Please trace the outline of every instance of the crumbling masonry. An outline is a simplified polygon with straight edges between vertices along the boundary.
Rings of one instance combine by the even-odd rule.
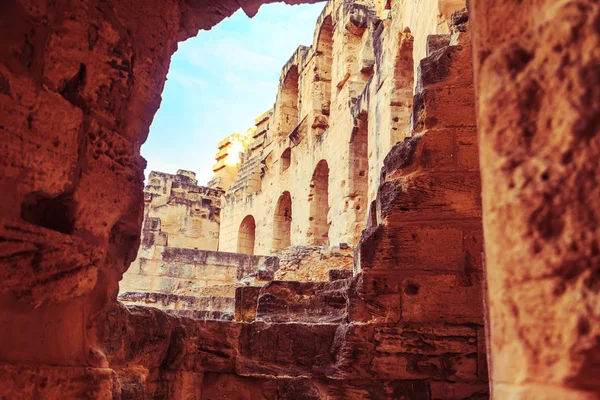
[[[285,68],[273,113],[257,120],[257,128],[238,171],[217,168],[213,187],[228,190],[221,208],[219,235],[230,251],[250,253],[252,221],[256,232],[252,252],[258,254],[295,245],[356,244],[353,275],[333,274],[330,281],[299,282],[269,279],[269,270],[235,291],[233,320],[215,319],[223,315],[193,315],[118,303],[119,281],[136,257],[144,211],[143,160],[138,153],[159,102],[170,60],[178,42],[214,25],[241,7],[252,17],[262,0],[149,2],[137,0],[32,1],[8,0],[0,4],[0,194],[0,396],[8,398],[337,399],[453,399],[457,398],[542,399],[593,399],[599,397],[598,251],[600,70],[600,5],[592,0],[529,1],[485,0],[458,1],[446,0],[329,3],[319,20],[312,48],[300,48]],[[166,226],[146,225],[167,256],[195,261],[199,248],[178,256],[159,241],[171,233]],[[192,181],[164,192],[166,199],[204,196]],[[211,231],[210,204],[184,209],[182,217],[207,215],[207,232]],[[332,155],[324,144],[333,137],[339,151]],[[251,199],[267,202],[263,215]],[[311,213],[321,210],[326,198],[329,209],[326,216]],[[285,174],[297,176],[295,186]]]

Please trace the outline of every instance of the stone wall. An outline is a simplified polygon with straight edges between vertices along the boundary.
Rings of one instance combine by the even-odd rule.
[[[144,220],[141,236],[143,249],[145,258],[152,259],[155,246],[166,246],[191,249],[218,250],[220,219],[220,208],[223,191],[197,185],[194,172],[179,170],[176,175],[153,171],[149,174],[148,181],[144,191]]]
[[[373,55],[365,54],[366,60],[355,57],[371,36],[370,20],[375,11],[361,2],[329,2],[317,22],[312,47],[299,47],[282,69],[280,84],[270,122],[260,146],[256,146],[241,166],[238,181],[232,185],[224,200],[219,248],[234,252],[238,245],[241,222],[250,214],[256,222],[254,252],[261,254],[269,254],[291,245],[327,245],[336,246],[342,243],[357,243],[363,226],[368,205],[366,143],[362,144],[362,153],[350,153],[353,146],[353,120],[349,108],[368,80],[371,72],[364,64],[373,61]],[[280,212],[283,199],[291,203],[287,214]],[[355,176],[354,168],[362,168]]]
[[[189,302],[187,298],[181,298],[176,296],[195,297],[204,297],[214,295],[222,297],[233,297],[236,289],[242,279],[260,270],[270,271],[271,275],[278,266],[278,261],[276,257],[255,256],[233,253],[188,249],[164,246],[155,246],[153,258],[144,258],[144,253],[140,252],[137,262],[133,264],[124,277],[120,284],[120,300],[125,301],[130,301],[132,293],[151,293],[169,295],[174,295],[154,304],[160,308],[168,308],[195,309],[194,304]],[[167,299],[171,299],[172,303],[164,304]]]
[[[235,251],[240,241],[242,221],[251,216],[255,222],[255,251],[263,255],[279,251],[287,245],[338,245],[342,243],[357,244],[365,224],[370,203],[374,200],[380,184],[380,173],[386,155],[396,143],[411,135],[411,116],[416,73],[420,60],[449,38],[450,14],[465,5],[459,1],[441,3],[418,9],[410,2],[395,2],[390,10],[384,10],[369,2],[329,2],[317,22],[312,47],[299,47],[282,69],[279,89],[269,125],[260,146],[255,146],[242,161],[236,182],[227,193],[223,205],[220,248],[227,251]],[[289,199],[288,215],[282,216],[279,210],[281,201]]]
[[[279,267],[274,275],[274,279],[279,280],[308,282],[313,281],[329,281],[331,274],[335,274],[344,275],[347,271],[351,276],[354,263],[354,248],[343,244],[340,246],[329,247],[319,246],[292,246],[278,253]]]
[[[157,309],[117,305],[118,280],[135,257],[142,222],[143,160],[138,154],[158,105],[176,43],[213,26],[240,7],[253,16],[263,1],[155,2],[132,0],[37,2],[9,0],[0,4],[0,129],[2,139],[0,163],[0,252],[0,395],[9,398],[261,398],[293,398],[298,392],[309,398],[486,398],[480,323],[444,324],[441,313],[433,313],[429,322],[393,322],[378,325],[202,321],[171,315]],[[481,167],[489,300],[493,387],[496,398],[593,399],[598,397],[597,237],[599,131],[598,126],[599,4],[592,0],[530,1],[472,0],[473,53]],[[469,319],[481,304],[468,286],[476,281],[478,266],[468,257],[456,257],[464,278],[427,281],[428,273],[447,261],[433,258],[431,248],[463,249],[473,255],[481,250],[471,236],[450,235],[461,214],[470,199],[462,190],[447,191],[446,203],[437,202],[435,184],[425,193],[436,201],[411,197],[423,187],[411,167],[438,162],[456,163],[461,149],[469,143],[453,133],[447,147],[426,133],[400,147],[383,180],[384,187],[368,221],[390,223],[367,233],[372,249],[388,239],[381,265],[425,265],[412,285],[405,274],[402,288],[388,278],[362,280],[366,288],[377,288],[380,299],[369,298],[360,314],[386,318],[383,298],[398,310],[405,299],[409,318],[426,318],[420,310],[462,311],[461,319]],[[414,48],[426,49],[415,28],[438,25],[441,5],[454,2],[406,0],[401,8],[415,38]],[[447,235],[422,236],[391,231],[422,211],[421,223],[435,221],[436,209],[446,213],[439,230],[449,223]],[[430,292],[432,288],[449,292],[450,305],[430,302],[437,296],[425,296],[425,308],[410,299]],[[424,98],[425,114],[446,103]],[[444,110],[450,116],[468,100],[467,95]],[[368,259],[359,261],[363,272],[377,277]],[[394,251],[393,247],[402,237],[412,252]],[[453,149],[452,154],[432,152],[430,146]],[[452,178],[450,188],[464,187]],[[436,94],[453,94],[452,86]],[[387,1],[378,2],[378,16]],[[410,247],[419,238],[424,246]]]
[[[413,120],[413,136],[394,146],[384,161],[379,189],[365,230],[356,249],[355,276],[323,282],[272,281],[263,286],[241,286],[236,289],[235,321],[198,322],[193,320],[177,321],[142,308],[115,309],[110,320],[126,325],[128,332],[142,330],[155,333],[148,347],[130,346],[134,334],[109,346],[124,364],[112,364],[118,375],[126,377],[125,386],[139,397],[149,397],[171,392],[170,379],[198,398],[225,397],[271,397],[285,399],[296,399],[299,390],[306,399],[398,399],[489,399],[482,288],[483,277],[481,209],[477,153],[473,145],[476,133],[473,102],[456,113],[457,105],[464,102],[463,93],[474,90],[469,68],[471,55],[467,12],[454,13],[447,43],[432,51],[420,62]],[[323,254],[323,247],[292,247],[282,253],[282,263],[289,272],[294,254],[300,259]],[[150,366],[150,374],[131,373],[141,365]],[[145,348],[161,350],[149,360]],[[160,338],[164,332],[170,332],[169,339]],[[193,378],[185,381],[180,374]]]

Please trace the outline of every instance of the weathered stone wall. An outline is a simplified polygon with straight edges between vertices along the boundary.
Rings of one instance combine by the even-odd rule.
[[[154,252],[154,246],[166,246],[191,249],[218,250],[221,198],[223,191],[197,185],[194,172],[179,170],[176,175],[153,171],[149,174],[148,181],[144,193],[144,221],[141,237],[143,250],[147,252],[146,258],[154,258],[149,253]]]
[[[236,289],[235,322],[176,321],[140,308],[114,311],[113,321],[127,324],[129,331],[143,330],[156,333],[172,332],[167,340],[158,336],[147,348],[158,354],[149,360],[143,347],[134,339],[135,347],[127,339],[110,347],[124,364],[111,363],[127,387],[139,396],[149,397],[169,390],[170,374],[176,374],[174,381],[199,397],[223,396],[296,398],[299,389],[307,399],[397,399],[484,399],[489,397],[482,295],[482,239],[480,191],[477,152],[473,144],[476,136],[474,102],[457,110],[465,92],[474,91],[470,70],[471,55],[467,12],[454,14],[451,33],[443,46],[430,52],[420,63],[413,121],[413,136],[394,146],[384,161],[380,185],[368,225],[356,249],[355,276],[323,282],[272,281],[263,286],[241,286]],[[323,248],[292,247],[282,253],[282,263],[290,270],[290,254],[305,257],[321,253]],[[179,374],[196,377],[186,382]]]
[[[120,298],[124,301],[132,297],[126,293],[150,293],[171,295],[155,305],[160,308],[197,309],[194,304],[189,302],[189,297],[204,297],[214,295],[233,298],[236,286],[240,285],[240,280],[260,270],[274,272],[278,267],[278,261],[275,257],[255,256],[233,253],[199,250],[162,246],[155,246],[152,258],[145,258],[144,252],[140,251],[137,262],[132,265],[120,283]],[[163,304],[170,299],[171,303]]]
[[[201,309],[205,304],[207,288],[217,285],[230,285],[227,296],[232,298],[239,279],[255,270],[264,263],[265,257],[245,257],[241,255],[217,252],[219,235],[221,190],[198,186],[194,172],[179,170],[176,175],[153,171],[149,174],[148,183],[144,192],[144,219],[141,235],[141,243],[136,257],[120,283],[120,300],[137,304],[151,304],[160,308],[171,309]],[[221,288],[215,291],[220,293],[216,296],[223,296]],[[210,306],[206,311],[213,311],[214,307]],[[216,311],[234,311],[217,309]],[[205,291],[201,296],[198,291]]]
[[[159,106],[170,59],[179,42],[197,34],[199,29],[208,29],[243,6],[251,16],[257,11],[258,3],[228,1],[212,3],[177,1],[159,3],[134,0],[39,1],[9,0],[0,3],[0,156],[0,265],[0,358],[3,371],[10,371],[1,388],[9,398],[28,397],[28,392],[47,398],[68,396],[67,386],[75,393],[88,393],[97,398],[110,398],[119,388],[104,379],[112,379],[103,347],[97,340],[98,319],[106,305],[115,303],[121,276],[136,256],[143,214],[143,170],[146,164],[139,152],[153,117]]]
[[[455,329],[453,324],[390,323],[384,326],[324,324],[203,322],[169,315],[160,310],[132,307],[129,311],[116,304],[118,280],[135,256],[142,219],[143,162],[138,153],[159,102],[170,58],[180,41],[214,25],[241,6],[252,16],[263,1],[153,2],[134,0],[35,2],[11,0],[0,3],[0,127],[0,193],[0,265],[0,395],[9,398],[236,398],[293,398],[299,392],[310,398],[486,398],[485,388],[473,393],[473,360],[483,344],[478,324]],[[494,386],[496,398],[597,399],[597,270],[598,149],[599,6],[594,0],[527,1],[473,0],[473,43],[482,176]],[[384,213],[398,227],[415,204],[432,214],[442,208],[438,202],[404,203],[390,193],[402,193],[411,176],[406,162],[393,192],[392,177],[386,173],[387,199],[398,199],[400,221]],[[387,277],[368,285],[386,290],[386,297],[397,304],[428,285],[385,286]],[[418,14],[445,15],[423,1],[406,1]],[[457,159],[417,149],[419,163]],[[385,266],[403,259],[388,245]],[[371,314],[381,315],[379,302],[370,301]],[[374,367],[352,359],[362,355],[375,362]],[[459,205],[466,199],[455,192],[448,199]],[[469,280],[459,280],[447,288],[468,287]],[[432,345],[445,355],[439,358],[429,352]],[[369,238],[374,244],[386,237],[374,235]],[[431,258],[431,268],[446,261]],[[446,247],[445,239],[428,248]],[[448,224],[459,214],[446,214]]]
[[[351,158],[353,119],[349,109],[352,102],[360,93],[369,77],[369,70],[356,55],[371,33],[367,28],[369,18],[374,16],[373,10],[359,2],[329,2],[317,22],[313,45],[309,48],[300,47],[283,68],[271,122],[263,143],[240,169],[254,171],[253,177],[260,177],[260,185],[232,185],[223,204],[220,248],[227,251],[236,251],[242,220],[251,214],[256,222],[255,253],[267,254],[280,249],[278,231],[288,231],[286,243],[294,245],[338,245],[342,243],[357,243],[365,220],[368,202],[366,177],[361,188],[354,182],[367,175],[367,154],[356,160]],[[291,199],[291,221],[283,229],[278,225],[283,218],[278,218],[278,202],[287,191]],[[354,170],[360,163],[363,169],[355,179]]]
[[[416,70],[428,47],[432,51],[448,40],[450,13],[465,6],[458,0],[417,9],[413,2],[394,2],[391,10],[381,10],[367,2],[331,2],[326,6],[317,23],[313,44],[310,48],[300,47],[283,68],[271,124],[260,147],[256,147],[241,165],[238,180],[227,194],[223,206],[220,248],[233,252],[238,246],[242,221],[250,215],[255,221],[255,252],[268,254],[282,249],[280,236],[287,236],[285,243],[293,245],[337,245],[341,243],[356,244],[365,225],[369,205],[375,198],[380,182],[380,173],[385,156],[396,143],[411,135],[411,117]],[[291,211],[283,227],[278,213],[278,202],[287,191],[291,200]]]
[[[292,246],[278,253],[279,267],[274,275],[274,279],[278,280],[307,282],[314,281],[328,281],[330,278],[330,271],[347,271],[351,273],[354,265],[354,248],[346,245],[332,247],[316,246]]]
[[[475,21],[473,34],[475,75],[478,92],[478,113],[480,156],[482,168],[483,204],[489,298],[493,384],[495,398],[591,399],[600,397],[599,367],[600,347],[598,342],[600,331],[599,289],[600,253],[599,238],[600,180],[600,4],[596,1],[532,1],[524,2],[471,0]]]

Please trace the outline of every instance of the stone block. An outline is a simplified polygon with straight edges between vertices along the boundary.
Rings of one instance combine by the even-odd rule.
[[[236,288],[235,296],[235,321],[251,322],[255,320],[259,294],[261,289],[259,286],[244,286]]]
[[[412,174],[384,182],[380,187],[377,196],[377,203],[381,218],[389,224],[413,221],[441,220],[446,219],[481,219],[481,191],[479,174],[472,172],[456,172],[452,173],[442,172],[417,172]]]
[[[465,274],[438,274],[434,275],[418,274],[406,276],[402,284],[402,317],[404,321],[421,323],[432,322],[461,323],[471,323],[483,325],[483,295],[481,283],[482,273],[467,273]]]
[[[433,34],[427,35],[426,44],[426,55],[429,57],[433,52],[448,46],[450,43],[451,35],[447,34]]]
[[[192,319],[180,319],[174,329],[168,355],[164,359],[163,369],[180,370],[200,372],[223,372],[230,373],[234,370],[238,349],[241,325],[236,323],[225,321],[203,321]]]
[[[476,128],[461,128],[456,130],[456,146],[457,144],[456,158],[458,165],[463,168],[469,170],[479,171],[479,154],[477,134]]]
[[[349,279],[353,277],[353,271],[351,270],[344,270],[332,269],[328,271],[329,275],[329,281],[331,282],[339,280],[342,280]]]
[[[490,399],[488,383],[463,383],[440,381],[431,381],[431,400],[448,400],[461,399],[484,400]]]
[[[50,400],[69,399],[79,399],[90,398],[104,400],[113,399],[113,395],[117,390],[115,375],[111,369],[103,368],[67,367],[40,365],[35,366],[7,364],[0,364],[0,398],[7,399],[33,399],[37,398]]]
[[[426,380],[407,379],[397,380],[379,380],[353,379],[355,380],[331,381],[328,382],[327,391],[327,400],[342,400],[377,399],[394,400],[398,399],[421,400],[430,400],[430,383]]]
[[[276,324],[257,322],[247,324],[243,324],[240,339],[239,355],[236,360],[236,372],[243,376],[323,376],[325,370],[333,361],[331,349],[338,324],[310,324],[294,323]]]
[[[272,281],[261,289],[258,299],[256,320],[270,322],[292,322],[329,323],[344,321],[347,315],[347,291],[349,285],[347,281],[325,282]]]
[[[477,381],[477,354],[476,331],[467,327],[448,327],[441,325],[434,327],[413,327],[412,325],[368,324],[343,326],[339,328],[334,345],[336,359],[334,367],[328,370],[328,377],[335,379],[426,379],[472,382]]]
[[[471,228],[475,223],[458,223],[440,224],[433,221],[429,223],[421,223],[381,226],[369,236],[364,237],[359,246],[357,255],[360,259],[360,266],[363,271],[445,271],[481,270],[480,255],[481,251],[477,249],[477,239],[471,236],[475,230]],[[465,250],[465,241],[470,247]]]
[[[401,302],[400,290],[402,278],[391,274],[360,273],[352,282],[349,291],[348,317],[350,321],[363,322],[399,322],[401,318]]]

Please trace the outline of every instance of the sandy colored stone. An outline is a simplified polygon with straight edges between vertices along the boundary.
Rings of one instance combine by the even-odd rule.
[[[255,219],[255,252],[323,240],[325,226],[330,247],[346,242],[357,246],[356,274],[348,291],[348,321],[332,324],[207,321],[144,308],[117,306],[118,282],[136,256],[143,218],[143,160],[138,153],[159,103],[170,61],[177,43],[215,25],[240,7],[254,16],[262,0],[199,2],[86,1],[42,2],[11,0],[0,5],[0,129],[3,139],[0,148],[0,261],[3,269],[0,290],[0,353],[3,395],[10,398],[52,397],[139,398],[251,398],[255,396],[354,399],[486,398],[484,311],[475,293],[487,277],[492,389],[496,398],[598,398],[597,222],[599,6],[592,0],[470,1],[472,14],[452,13],[466,5],[458,0],[397,1],[389,4],[329,3],[319,21],[312,48],[300,48],[283,69],[268,133],[252,136],[245,172],[222,206],[236,209],[222,220],[223,247],[237,252],[241,222],[250,214]],[[322,176],[321,160],[328,162],[327,197]],[[426,39],[429,34],[450,36],[436,42]],[[480,258],[485,237],[485,266]],[[256,123],[263,133],[266,117]],[[481,186],[476,155],[481,161]],[[446,253],[447,261],[432,252]]]

